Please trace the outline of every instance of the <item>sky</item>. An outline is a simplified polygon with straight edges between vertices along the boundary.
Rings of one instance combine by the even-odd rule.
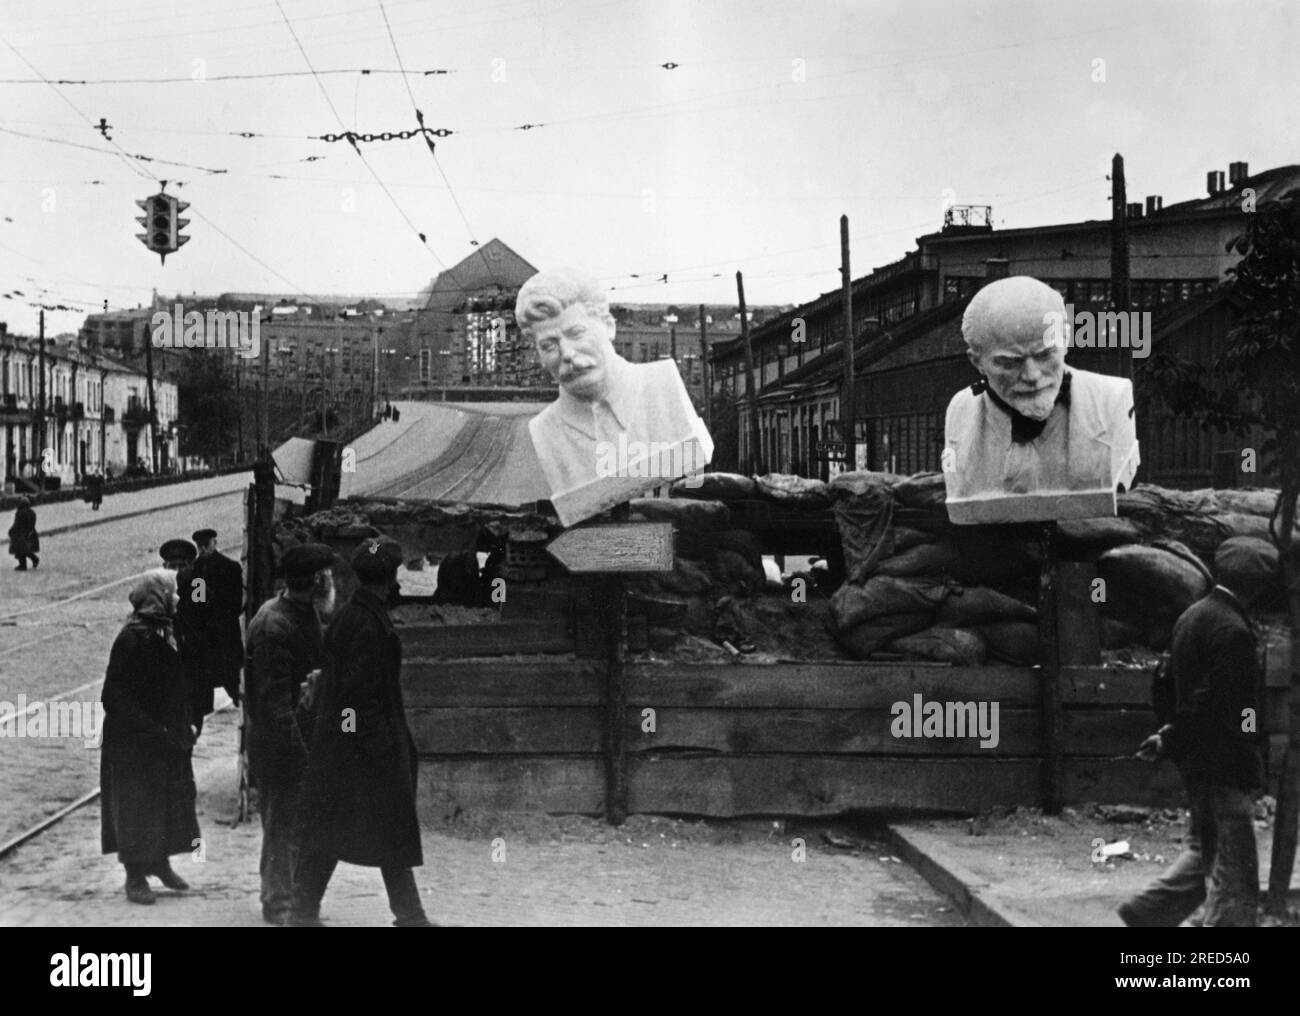
[[[945,204],[991,204],[997,228],[1108,218],[1110,157],[1125,155],[1129,201],[1160,193],[1167,204],[1204,195],[1206,171],[1246,160],[1252,172],[1300,161],[1300,5],[1288,0],[990,0],[808,0],[459,0],[191,0],[0,2],[0,292],[0,317],[15,334],[35,334],[38,302],[81,308],[47,313],[47,335],[76,330],[86,312],[146,304],[152,293],[266,292],[414,297],[437,273],[496,236],[537,267],[576,265],[603,280],[614,302],[734,303],[739,269],[750,305],[800,303],[839,285],[839,216],[848,215],[854,277],[905,255],[918,236],[941,227]],[[160,182],[190,206],[189,243],[163,264],[136,239],[136,200],[158,191]],[[430,128],[451,130],[430,151],[421,137],[349,144],[319,140],[323,134],[400,132],[416,127],[416,107]]]

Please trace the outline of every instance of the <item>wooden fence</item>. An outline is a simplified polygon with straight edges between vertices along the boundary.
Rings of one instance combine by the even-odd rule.
[[[622,676],[626,699],[619,737],[610,738],[608,665],[600,657],[578,655],[577,631],[553,622],[528,622],[493,625],[408,625],[400,629],[405,644],[404,686],[409,719],[421,758],[421,803],[427,817],[466,807],[598,814],[607,809],[610,773],[625,773],[625,811],[706,815],[831,814],[854,809],[977,811],[996,805],[1041,804],[1046,748],[1044,671],[1038,668],[957,667],[938,664],[826,662],[701,664],[628,660]],[[1156,728],[1149,706],[1150,674],[1145,671],[1066,666],[1055,701],[1061,796],[1066,805],[1089,801],[1175,805],[1180,800],[1177,773],[1166,763],[1156,766],[1130,758],[1140,742]],[[924,702],[997,702],[997,746],[981,747],[979,737],[894,737],[894,704],[913,704],[918,694]],[[516,648],[537,653],[529,658],[464,657]]]

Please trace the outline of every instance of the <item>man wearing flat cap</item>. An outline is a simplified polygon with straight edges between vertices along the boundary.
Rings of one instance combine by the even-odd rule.
[[[194,666],[190,678],[195,704],[194,722],[201,729],[204,717],[213,710],[215,688],[222,686],[235,704],[240,702],[239,680],[243,657],[243,641],[239,624],[243,608],[243,574],[239,563],[221,554],[217,547],[217,533],[211,529],[199,529],[192,536],[198,550],[198,559],[179,577],[178,592],[185,607],[192,634]]]
[[[246,711],[250,765],[258,787],[263,838],[260,868],[263,919],[280,926],[288,920],[296,860],[294,834],[300,788],[306,765],[309,730],[301,729],[308,711],[303,701],[303,688],[319,675],[323,657],[322,617],[328,619],[334,608],[335,589],[331,567],[336,557],[330,547],[318,543],[290,547],[279,562],[286,589],[262,605],[248,626],[245,663]]]
[[[1264,540],[1232,537],[1217,549],[1214,565],[1217,586],[1183,613],[1174,627],[1166,675],[1173,702],[1156,702],[1158,719],[1168,721],[1139,748],[1141,757],[1172,757],[1188,794],[1191,820],[1182,854],[1156,882],[1117,908],[1121,919],[1131,927],[1175,927],[1205,903],[1204,926],[1255,926],[1257,917],[1258,861],[1252,798],[1263,782],[1256,718],[1259,714],[1259,671],[1256,636],[1246,609],[1260,599],[1277,575],[1277,551]]]
[[[354,552],[350,563],[360,585],[330,624],[325,641],[325,663],[316,703],[316,723],[300,806],[299,857],[290,924],[305,926],[320,925],[320,904],[338,861],[380,868],[396,926],[429,926],[412,869],[422,864],[422,848],[415,799],[418,758],[406,718],[400,682],[401,645],[386,608],[403,557],[399,546],[391,540],[367,540]]]
[[[193,543],[184,539],[176,538],[165,541],[159,549],[159,556],[162,560],[165,568],[178,573],[193,563],[197,558],[197,550]],[[178,575],[178,586],[180,580]]]
[[[1115,488],[1130,485],[1139,462],[1131,381],[1066,367],[1065,358],[1071,327],[1061,295],[1049,286],[1028,276],[1017,276],[990,282],[971,299],[961,324],[968,358],[982,376],[980,381],[952,397],[945,418],[945,448],[942,459],[950,521],[958,524],[1054,520],[1115,514]]]

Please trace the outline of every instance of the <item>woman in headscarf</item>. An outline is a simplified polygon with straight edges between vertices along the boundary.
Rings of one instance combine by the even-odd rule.
[[[27,559],[30,558],[34,567],[39,567],[39,539],[36,529],[36,516],[28,497],[20,497],[18,503],[13,523],[8,532],[10,554],[18,560],[17,571],[27,570]]]
[[[170,866],[169,855],[195,851],[201,843],[196,814],[196,792],[192,769],[194,734],[190,721],[187,689],[172,624],[178,600],[175,573],[162,568],[143,573],[128,597],[134,610],[112,646],[103,692],[105,715],[101,764],[102,818],[102,853],[117,853],[126,870],[126,896],[132,902],[151,905],[156,898],[146,878],[157,876],[167,888],[182,891],[190,887]]]

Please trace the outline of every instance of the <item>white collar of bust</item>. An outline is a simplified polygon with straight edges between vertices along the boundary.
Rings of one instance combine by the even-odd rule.
[[[611,348],[605,362],[607,384],[606,395],[602,400],[621,428],[627,427],[626,412],[625,408],[635,394],[632,390],[631,365]],[[560,411],[566,422],[584,432],[588,431],[592,425],[594,403],[581,400],[571,395],[561,385],[559,395]]]

